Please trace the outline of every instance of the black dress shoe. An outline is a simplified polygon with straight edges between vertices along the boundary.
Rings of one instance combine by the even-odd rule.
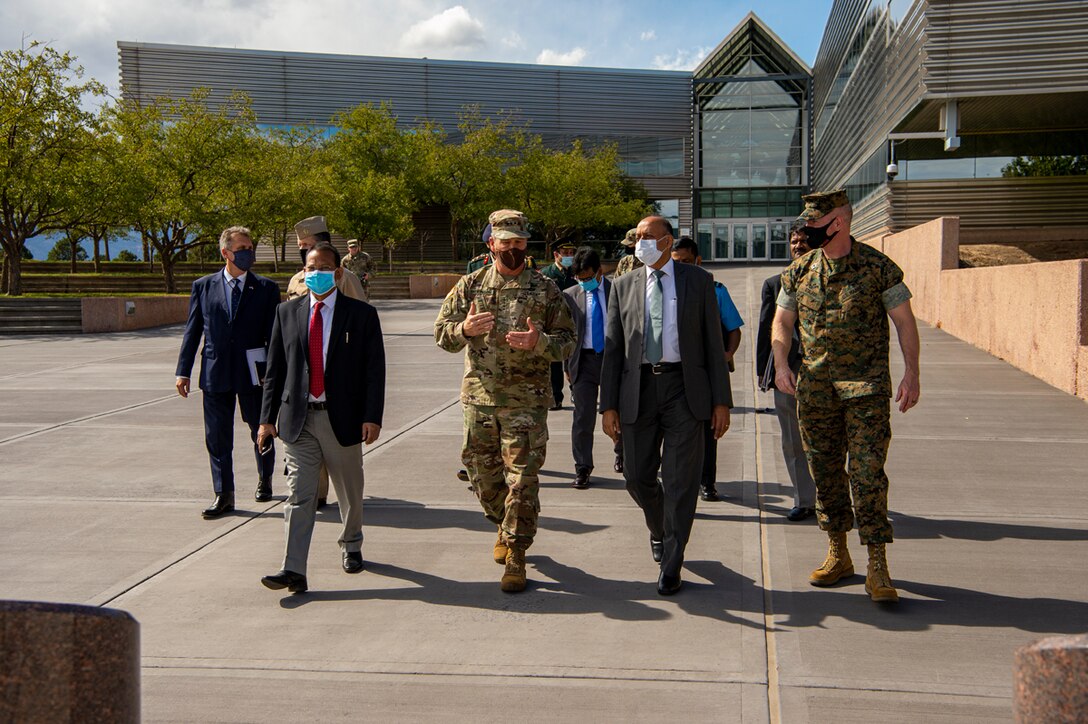
[[[812,508],[798,506],[791,509],[787,515],[787,519],[795,522],[804,520],[814,515],[816,511]]]
[[[651,537],[650,540],[651,553],[654,561],[660,563],[663,557],[664,548],[662,540],[657,540]]]
[[[718,501],[719,499],[714,482],[700,486],[700,496],[703,501]]]
[[[342,566],[344,571],[349,574],[361,572],[364,568],[361,552],[357,551],[353,552],[345,552],[343,554]]]
[[[272,590],[281,590],[286,588],[292,593],[304,593],[307,589],[307,581],[305,576],[291,571],[281,570],[275,574],[263,577],[261,581],[263,585]]]
[[[223,493],[217,494],[211,506],[202,511],[202,517],[205,519],[213,519],[235,510],[235,496],[233,492],[230,493]]]
[[[272,485],[270,480],[259,480],[255,493],[255,502],[270,502],[272,498]]]
[[[575,489],[584,489],[588,488],[590,484],[589,479],[590,473],[589,469],[584,468],[576,471],[576,477],[572,484]]]
[[[658,594],[664,596],[672,595],[679,591],[682,585],[682,581],[680,575],[670,576],[662,572],[659,577],[657,588]]]
[[[622,473],[624,469],[624,463],[622,455],[616,455],[614,463],[614,471],[618,473]]]

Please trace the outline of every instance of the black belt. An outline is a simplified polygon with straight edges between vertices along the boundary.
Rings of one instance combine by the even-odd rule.
[[[682,370],[682,363],[678,362],[662,362],[664,363],[652,364],[641,364],[641,370],[650,372],[655,375],[658,375],[673,372],[678,372]]]
[[[308,402],[307,407],[311,410],[326,410],[328,406],[327,400],[322,402]]]
[[[603,355],[603,352],[597,352],[591,348],[582,348],[581,351],[582,354],[592,354],[598,356]]]

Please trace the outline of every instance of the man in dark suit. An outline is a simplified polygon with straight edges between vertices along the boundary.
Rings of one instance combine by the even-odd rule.
[[[348,573],[362,572],[362,505],[364,484],[361,443],[371,444],[379,437],[384,407],[385,359],[382,334],[377,313],[369,304],[337,293],[336,278],[343,274],[338,251],[326,241],[314,245],[306,259],[306,284],[311,294],[284,303],[278,310],[270,344],[258,442],[263,445],[278,435],[284,442],[289,496],[284,507],[286,549],[282,570],[261,580],[266,587],[276,590],[286,588],[295,593],[305,591],[308,554],[316,513],[319,469],[324,461],[339,504],[344,527],[339,539],[343,570]]]
[[[709,418],[716,439],[721,437],[729,426],[729,384],[719,314],[711,275],[697,266],[674,263],[670,253],[673,241],[671,224],[660,216],[644,218],[637,227],[636,254],[645,266],[614,281],[608,305],[600,404],[605,432],[617,441],[622,433],[626,488],[643,511],[650,533],[652,555],[661,564],[657,590],[660,595],[671,595],[681,588],[680,572],[696,509],[704,448],[702,426]]]
[[[219,240],[220,253],[225,262],[224,270],[201,278],[193,283],[188,316],[176,370],[176,389],[183,398],[190,393],[190,377],[197,350],[203,336],[199,387],[203,393],[206,446],[209,454],[215,498],[212,505],[202,512],[204,518],[211,520],[235,509],[235,484],[233,466],[234,420],[236,398],[243,420],[249,424],[252,440],[256,441],[261,401],[260,378],[265,354],[280,298],[279,289],[275,282],[248,271],[256,258],[249,229],[235,225],[223,231]],[[271,447],[264,455],[254,446],[259,478],[254,500],[266,503],[272,496],[271,479],[275,455]]]
[[[771,337],[774,316],[777,308],[776,301],[781,289],[781,274],[776,273],[764,281],[761,292],[761,306],[757,336],[756,364],[760,375],[759,385],[761,390],[773,389],[776,415],[780,425],[782,451],[788,474],[794,489],[794,506],[786,516],[789,521],[801,521],[815,514],[816,490],[814,481],[809,469],[801,438],[795,395],[778,390],[774,382],[775,377],[774,356],[772,352]],[[792,226],[789,240],[792,259],[796,260],[809,251],[805,229],[805,219],[798,219]],[[802,365],[799,331],[795,326],[787,359],[792,372],[797,373]]]
[[[596,425],[601,368],[605,339],[605,322],[608,296],[611,289],[611,282],[603,278],[599,254],[591,247],[581,247],[574,255],[571,269],[577,284],[563,291],[575,323],[577,339],[574,351],[564,363],[567,378],[570,382],[574,407],[571,437],[576,476],[573,487],[581,489],[589,487],[589,479],[593,466],[593,435]],[[614,447],[618,467],[622,468],[622,442],[616,440]]]

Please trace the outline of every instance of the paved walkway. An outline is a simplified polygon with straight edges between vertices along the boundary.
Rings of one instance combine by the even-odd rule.
[[[791,502],[769,395],[756,393],[752,342],[762,281],[774,268],[717,269],[748,321],[734,382],[737,410],[718,457],[723,502],[700,505],[680,596],[659,599],[642,519],[609,466],[609,442],[598,438],[599,477],[587,492],[571,489],[570,410],[552,413],[549,455],[543,476],[541,532],[529,555],[531,590],[515,597],[498,591],[501,568],[489,560],[494,533],[463,484],[455,479],[462,431],[456,393],[463,360],[435,348],[430,332],[438,302],[379,302],[390,363],[388,415],[380,443],[366,452],[365,573],[353,577],[340,573],[335,505],[320,514],[311,552],[310,594],[286,597],[261,587],[259,577],[278,568],[283,542],[281,505],[252,503],[246,471],[236,516],[204,522],[198,512],[210,499],[199,395],[183,401],[172,392],[179,328],[100,336],[0,338],[0,595],[9,598],[91,603],[129,610],[142,624],[144,717],[149,721],[500,721],[987,721],[1011,719],[1012,652],[1040,636],[1088,631],[1088,406],[935,329],[922,328],[922,404],[905,416],[893,411],[894,438],[888,466],[897,543],[889,548],[891,571],[904,599],[893,609],[870,603],[859,575],[832,590],[809,587],[807,573],[822,560],[825,539],[813,522],[789,523],[783,517]],[[856,562],[865,550],[850,536]],[[893,346],[893,378],[902,369]]]

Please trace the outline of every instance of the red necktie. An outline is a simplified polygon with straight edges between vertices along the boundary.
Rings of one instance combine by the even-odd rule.
[[[315,399],[324,394],[323,345],[323,322],[321,310],[322,302],[316,302],[314,308],[309,327],[309,392]]]

